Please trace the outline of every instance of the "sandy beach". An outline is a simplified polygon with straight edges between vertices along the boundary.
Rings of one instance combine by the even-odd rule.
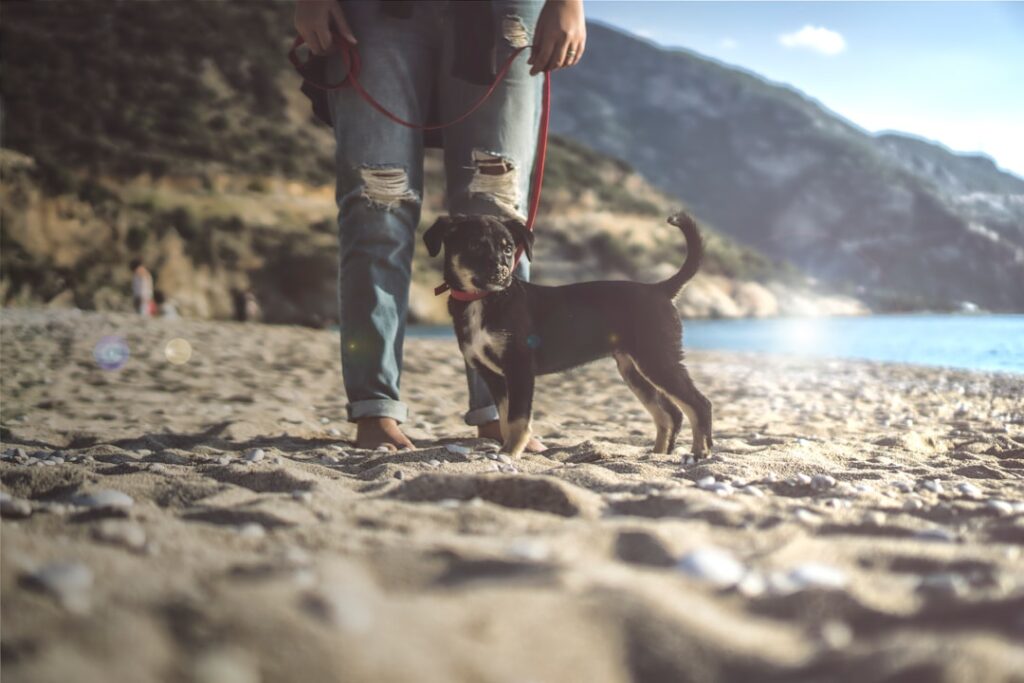
[[[687,355],[691,375],[716,408],[716,449],[709,460],[683,465],[681,455],[654,455],[651,420],[607,360],[538,382],[535,429],[550,450],[508,461],[461,422],[466,397],[461,361],[454,340],[408,340],[402,393],[413,411],[407,429],[419,448],[399,453],[352,449],[335,334],[303,328],[140,319],[117,314],[5,309],[0,315],[2,378],[2,652],[4,681],[182,681],[244,683],[263,681],[1022,681],[1024,671],[1024,377],[873,363],[700,352]],[[122,336],[130,356],[120,369],[102,369],[93,354],[99,340]]]

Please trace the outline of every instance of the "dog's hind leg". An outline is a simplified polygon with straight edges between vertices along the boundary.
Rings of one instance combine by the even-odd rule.
[[[695,386],[686,369],[681,362],[659,362],[641,357],[634,357],[638,372],[649,382],[656,387],[685,414],[691,427],[692,437],[692,452],[695,459],[703,458],[713,446],[712,404]]]
[[[683,414],[677,406],[663,395],[661,391],[647,380],[637,369],[631,357],[625,354],[615,354],[615,358],[620,374],[626,383],[651,415],[657,429],[654,448],[654,453],[671,453],[675,445],[676,438],[682,423]]]

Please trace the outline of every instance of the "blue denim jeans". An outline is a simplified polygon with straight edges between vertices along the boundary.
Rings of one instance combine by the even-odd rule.
[[[401,368],[413,253],[420,216],[423,185],[423,132],[398,125],[371,108],[351,87],[330,93],[329,103],[337,145],[336,160],[340,258],[339,289],[342,370],[351,422],[368,417],[389,417],[404,422],[409,409],[399,398]],[[525,217],[539,123],[542,76],[530,77],[526,54],[521,54],[489,100],[466,120],[443,131],[448,212]],[[450,121],[468,109],[487,89],[451,76],[454,39],[449,2],[415,2],[411,18],[396,18],[381,14],[379,2],[349,2],[343,6],[357,40],[361,59],[360,82],[385,108],[406,121],[427,122],[433,94],[437,93],[441,120]],[[539,0],[496,0],[492,1],[497,66],[520,45],[529,44],[542,4]],[[499,418],[494,402],[481,378],[467,366],[469,402],[465,423],[476,426]],[[333,83],[346,75],[340,55],[329,62],[328,77]],[[525,257],[516,273],[522,280],[529,277]]]

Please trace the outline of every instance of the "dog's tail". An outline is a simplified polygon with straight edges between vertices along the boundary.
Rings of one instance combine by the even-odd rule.
[[[694,219],[684,211],[681,211],[667,219],[669,223],[678,227],[682,232],[685,238],[687,246],[686,259],[678,272],[669,278],[659,283],[654,286],[671,299],[675,299],[686,283],[694,277],[700,266],[704,251],[704,246],[702,237]]]

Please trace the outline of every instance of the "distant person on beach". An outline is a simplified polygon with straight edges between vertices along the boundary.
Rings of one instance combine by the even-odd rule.
[[[424,146],[444,147],[448,213],[486,214],[525,219],[539,123],[542,79],[531,76],[577,64],[585,49],[586,31],[582,0],[498,0],[470,2],[337,2],[333,0],[296,0],[295,26],[315,56],[307,63],[307,78],[333,84],[346,78],[344,63],[332,33],[357,46],[360,59],[359,81],[385,108],[404,120],[422,123],[451,121],[469,109],[496,79],[496,70],[518,49],[529,45],[528,54],[516,59],[488,101],[465,120],[444,130],[442,136],[400,126],[370,107],[351,86],[326,92],[304,84],[318,118],[333,126],[336,140],[337,203],[339,208],[341,357],[349,420],[357,423],[357,447],[405,448],[414,446],[398,426],[407,418],[408,407],[398,398],[415,233],[421,217]],[[464,416],[466,424],[476,426],[480,437],[502,440],[497,408],[483,380],[467,367],[469,409]],[[515,275],[528,280],[529,262],[523,257]],[[527,450],[539,451],[545,448],[534,438]]]
[[[133,310],[139,315],[146,317],[152,317],[155,313],[154,291],[153,278],[140,259],[135,258],[129,264],[132,274],[132,279],[131,283],[132,291]]]

